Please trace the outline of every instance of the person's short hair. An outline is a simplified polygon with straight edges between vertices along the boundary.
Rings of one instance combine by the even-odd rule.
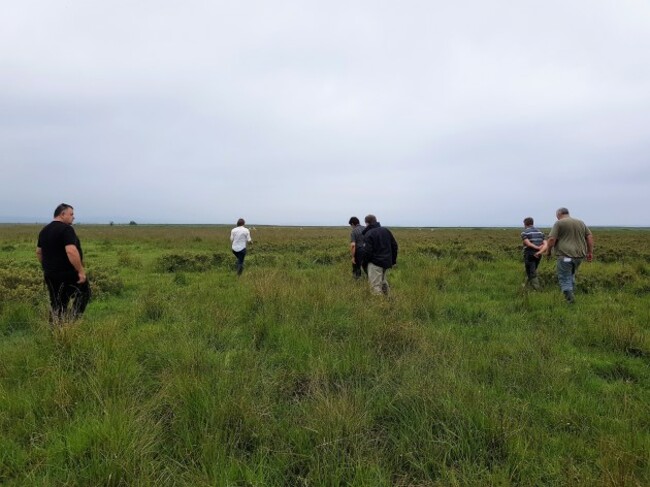
[[[348,224],[349,223],[351,225],[355,225],[355,226],[360,224],[360,220],[355,216],[352,216],[349,220]]]
[[[526,217],[523,221],[524,225],[527,226],[532,226],[534,223],[534,221],[532,217]]]
[[[243,218],[239,218],[237,222],[237,226],[241,226],[245,225],[245,220]]]
[[[370,214],[365,217],[365,223],[369,225],[377,223],[377,219],[375,215],[371,214]]]
[[[61,203],[55,208],[54,212],[54,216],[55,218],[62,214],[65,211],[69,209],[74,209],[71,205],[63,203]]]
[[[558,215],[569,215],[569,211],[567,208],[563,207],[562,207],[558,209],[556,213]]]

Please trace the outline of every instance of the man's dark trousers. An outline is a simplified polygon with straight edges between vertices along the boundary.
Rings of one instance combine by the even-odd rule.
[[[45,282],[48,289],[52,314],[51,319],[59,322],[67,318],[71,319],[75,319],[81,316],[85,310],[90,299],[91,293],[88,281],[81,284],[71,280],[52,277],[45,277]],[[71,301],[72,305],[70,311],[68,311]]]

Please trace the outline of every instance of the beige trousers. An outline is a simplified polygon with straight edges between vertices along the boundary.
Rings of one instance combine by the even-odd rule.
[[[368,267],[368,279],[373,293],[378,295],[383,294],[388,294],[390,288],[388,283],[386,279],[386,275],[388,270],[373,264],[369,262]]]

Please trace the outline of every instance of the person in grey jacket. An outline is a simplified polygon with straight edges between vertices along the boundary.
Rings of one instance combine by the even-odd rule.
[[[352,260],[352,271],[354,279],[360,279],[362,276],[362,269],[367,275],[367,267],[364,266],[363,261],[364,235],[363,234],[364,226],[361,225],[359,220],[355,215],[349,219],[349,224],[352,228],[350,238],[350,249]]]

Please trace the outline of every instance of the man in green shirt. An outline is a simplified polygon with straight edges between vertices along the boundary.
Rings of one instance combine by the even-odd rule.
[[[570,217],[568,208],[559,208],[556,213],[557,220],[551,230],[548,239],[536,255],[550,255],[552,250],[557,258],[557,274],[559,283],[566,299],[570,303],[574,302],[575,273],[583,260],[592,261],[594,243],[592,233],[583,221]]]

